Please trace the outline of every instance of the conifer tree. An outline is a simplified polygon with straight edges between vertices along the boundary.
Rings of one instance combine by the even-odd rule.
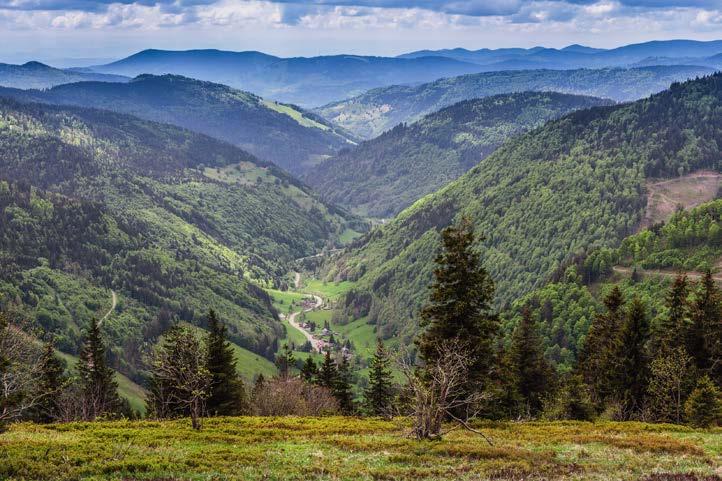
[[[35,421],[42,423],[48,423],[58,419],[60,415],[59,395],[68,382],[66,374],[65,376],[66,365],[55,353],[54,345],[51,341],[45,344],[40,362],[40,376],[38,380],[38,389],[40,397],[39,403],[34,409],[34,413],[32,417]]]
[[[83,399],[82,404],[83,418],[87,420],[93,420],[99,416],[117,413],[122,405],[117,392],[118,386],[114,378],[114,371],[106,364],[106,349],[100,332],[100,328],[97,320],[93,318],[90,323],[80,354],[77,368],[79,374]]]
[[[707,270],[700,283],[700,288],[696,295],[691,310],[691,323],[687,338],[687,350],[694,357],[696,366],[701,372],[707,372],[714,378],[716,365],[722,363],[722,358],[717,357],[720,352],[722,341],[722,297],[710,270]],[[720,359],[716,364],[715,359]]]
[[[211,376],[211,384],[209,396],[206,402],[208,412],[212,415],[223,415],[227,416],[240,415],[247,411],[247,402],[244,384],[237,372],[235,356],[231,347],[227,340],[227,328],[217,317],[215,313],[211,308],[207,319],[209,332],[207,340],[207,357],[206,366]]]
[[[337,371],[336,365],[331,356],[330,351],[326,351],[324,359],[318,371],[317,380],[317,384],[328,389],[333,389],[336,383]]]
[[[382,340],[378,337],[376,350],[370,364],[369,383],[364,395],[366,408],[371,415],[390,417],[392,414],[394,393],[394,389],[389,354],[384,345]]]
[[[332,389],[333,394],[337,401],[340,409],[342,413],[348,415],[353,414],[354,410],[353,395],[351,386],[352,382],[352,376],[349,361],[346,356],[342,356],[341,362],[337,366],[336,378]]]
[[[309,355],[306,359],[302,367],[300,374],[302,379],[308,383],[314,383],[318,372],[318,368],[313,358]]]
[[[648,343],[650,334],[650,330],[645,307],[638,297],[634,297],[628,308],[625,320],[621,330],[618,356],[620,369],[619,374],[618,399],[622,403],[623,415],[627,418],[631,417],[642,409],[644,398],[647,388],[649,369]]]
[[[689,325],[689,308],[688,301],[689,289],[686,275],[681,274],[676,277],[666,299],[666,306],[668,310],[667,316],[663,317],[659,324],[655,334],[657,350],[661,350],[667,352],[679,348],[686,348],[688,339]]]
[[[541,412],[544,395],[550,390],[551,378],[551,367],[545,359],[542,349],[542,342],[529,309],[524,308],[521,321],[513,333],[509,352],[510,364],[513,374],[515,390],[521,398],[524,406],[522,415],[533,416]]]
[[[593,401],[601,407],[615,390],[619,366],[619,336],[624,316],[623,306],[624,298],[618,286],[614,286],[604,299],[606,312],[595,316],[589,330],[580,358],[579,366],[583,375],[584,382],[590,387]]]
[[[282,379],[287,379],[291,375],[293,367],[295,366],[295,357],[292,350],[288,344],[284,344],[282,350],[276,357],[275,363],[279,371],[279,377]]]
[[[687,400],[685,404],[685,410],[688,422],[695,426],[706,428],[722,421],[722,399],[719,390],[707,375],[699,379],[696,387]]]
[[[459,224],[442,230],[442,250],[436,259],[435,280],[430,287],[431,291],[428,304],[423,308],[421,314],[425,330],[417,341],[420,357],[426,363],[433,363],[439,357],[439,348],[447,341],[461,340],[466,346],[472,359],[469,369],[469,374],[464,390],[468,392],[479,390],[493,369],[494,362],[493,341],[498,331],[499,319],[492,311],[492,304],[494,293],[494,283],[481,263],[479,253],[474,250],[475,238],[472,224],[468,218],[463,218]]]

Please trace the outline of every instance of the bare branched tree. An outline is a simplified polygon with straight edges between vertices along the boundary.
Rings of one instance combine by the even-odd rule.
[[[438,357],[434,362],[423,366],[418,366],[408,360],[408,356],[404,356],[399,359],[399,366],[406,379],[410,397],[410,408],[413,421],[413,435],[418,439],[430,439],[439,438],[450,431],[461,427],[480,435],[491,445],[491,440],[485,435],[472,427],[469,423],[480,413],[484,401],[489,397],[481,391],[469,393],[466,387],[470,368],[474,361],[469,349],[460,341],[455,339],[444,342],[438,346]],[[463,419],[454,414],[463,411],[467,414]],[[448,429],[444,430],[444,421],[450,421]]]
[[[17,325],[10,323],[4,315],[0,312],[0,424],[20,418],[25,413],[38,405],[50,393],[38,390],[38,379],[42,371],[42,350],[38,344]]]
[[[209,395],[212,381],[212,377],[206,366],[206,347],[189,328],[174,327],[166,334],[164,343],[155,350],[151,357],[153,384],[162,388],[154,393],[158,398],[153,400],[154,404],[162,404],[164,411],[171,412],[177,410],[190,414],[193,429],[199,430],[201,426],[201,418],[205,411],[205,403]]]

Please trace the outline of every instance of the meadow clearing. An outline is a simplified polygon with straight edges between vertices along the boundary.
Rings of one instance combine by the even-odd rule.
[[[390,421],[347,417],[306,418],[237,417],[205,419],[202,432],[193,431],[188,420],[164,421],[124,421],[38,425],[27,423],[16,424],[0,436],[0,479],[15,480],[329,480],[521,480],[538,479],[561,480],[722,480],[722,429],[698,430],[682,426],[635,423],[533,422],[481,422],[476,426],[493,439],[493,447],[477,434],[461,430],[453,431],[439,441],[418,441],[407,436],[409,424],[404,418]]]

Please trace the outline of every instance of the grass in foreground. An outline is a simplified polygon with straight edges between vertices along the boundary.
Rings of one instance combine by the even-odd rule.
[[[77,423],[45,426],[19,423],[0,436],[0,479],[69,479],[260,480],[369,480],[418,479],[431,480],[528,479],[581,480],[636,480],[653,473],[692,473],[710,476],[722,474],[722,430],[705,431],[676,426],[633,423],[486,423],[478,426],[494,439],[496,445],[490,446],[476,434],[456,430],[441,441],[420,442],[406,437],[408,426],[405,421],[346,418],[245,418],[208,418],[201,433],[192,431],[189,421]]]

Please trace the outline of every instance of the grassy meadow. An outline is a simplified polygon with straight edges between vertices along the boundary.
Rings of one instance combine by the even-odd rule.
[[[478,435],[465,431],[454,431],[440,441],[417,441],[408,437],[409,426],[405,420],[389,421],[341,417],[319,418],[268,418],[242,417],[206,419],[202,431],[194,433],[188,420],[166,421],[127,421],[49,425],[17,424],[0,436],[0,479],[23,480],[130,479],[179,480],[383,480],[408,479],[426,480],[539,479],[562,480],[639,480],[653,474],[692,473],[701,478],[722,476],[722,430],[696,430],[680,426],[633,423],[584,423],[578,422],[482,423],[477,426],[494,440],[491,447]]]

